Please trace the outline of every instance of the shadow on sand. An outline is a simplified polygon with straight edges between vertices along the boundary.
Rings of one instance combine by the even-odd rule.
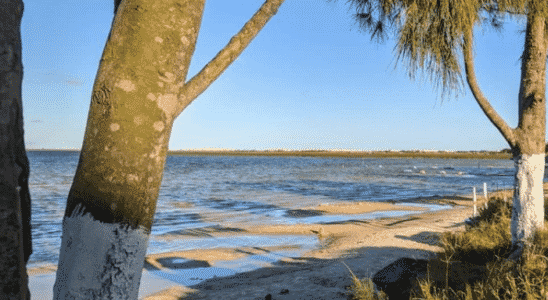
[[[309,257],[289,258],[276,261],[257,269],[233,274],[228,276],[211,278],[203,281],[198,284],[174,287],[143,299],[147,300],[204,299],[271,299],[275,300],[304,299],[326,300],[337,299],[348,299],[348,288],[352,283],[351,275],[345,264],[349,267],[358,278],[371,277],[379,270],[401,257],[422,258],[429,258],[435,253],[430,251],[397,247],[362,247],[343,254],[339,258],[329,259],[322,259]],[[163,268],[167,269],[202,267],[210,266],[207,262],[199,261],[185,261],[185,257],[175,257],[161,262]],[[256,247],[239,250],[246,253],[248,257],[265,256],[272,252],[266,249]],[[432,232],[422,232],[418,235],[436,235]],[[160,270],[149,264],[150,271]],[[413,239],[413,237],[397,236],[402,239]],[[417,236],[416,241],[425,242]],[[425,241],[429,245],[435,242]],[[176,264],[178,258],[180,263]]]

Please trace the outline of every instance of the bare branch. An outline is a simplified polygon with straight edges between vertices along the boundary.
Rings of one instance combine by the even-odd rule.
[[[473,47],[472,45],[473,41],[472,26],[464,33],[464,42],[463,46],[465,69],[467,81],[474,97],[485,114],[488,118],[499,131],[511,146],[512,147],[516,146],[515,134],[514,130],[505,122],[490,104],[489,102],[483,94],[477,82],[474,68]]]
[[[285,0],[267,0],[253,16],[229,42],[203,69],[184,85],[179,94],[179,99],[178,108],[175,114],[177,116],[195,99],[217,79],[226,69],[243,51],[266,24],[273,15],[277,13],[278,9]]]

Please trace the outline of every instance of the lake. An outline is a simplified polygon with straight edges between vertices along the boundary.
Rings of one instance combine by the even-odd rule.
[[[268,157],[238,156],[168,156],[147,254],[165,251],[240,245],[253,246],[305,243],[314,243],[314,238],[310,236],[310,241],[303,237],[240,237],[219,239],[190,239],[176,242],[163,240],[162,236],[177,232],[191,232],[196,229],[207,227],[223,227],[230,223],[265,224],[283,224],[316,223],[340,221],[350,216],[296,216],[291,210],[327,203],[362,201],[394,201],[398,203],[408,203],[420,197],[445,196],[471,194],[474,186],[481,195],[484,181],[490,191],[513,187],[514,164],[511,160],[444,159],[358,158]],[[47,151],[28,151],[31,173],[29,181],[32,204],[33,251],[28,267],[49,263],[57,264],[62,230],[61,226],[68,194],[78,162],[79,152]],[[359,217],[372,218],[392,216],[395,212],[377,212]],[[439,205],[429,205],[429,209],[444,209]],[[397,214],[412,213],[403,211]]]

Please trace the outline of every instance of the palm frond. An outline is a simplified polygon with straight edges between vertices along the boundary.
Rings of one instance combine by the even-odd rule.
[[[463,86],[462,73],[463,69],[460,62],[463,44],[463,34],[469,29],[484,20],[496,29],[501,29],[505,14],[518,15],[525,14],[532,9],[548,11],[548,1],[544,0],[349,0],[348,2],[355,8],[356,12],[355,18],[361,29],[369,32],[372,38],[383,41],[392,31],[397,39],[396,49],[398,62],[404,62],[410,76],[414,78],[417,72],[421,71],[429,75],[430,79],[444,94],[454,91],[460,91]]]

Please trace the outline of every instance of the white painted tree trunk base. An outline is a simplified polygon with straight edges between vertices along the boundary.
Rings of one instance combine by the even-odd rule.
[[[515,181],[515,189],[511,224],[512,244],[521,248],[527,244],[533,236],[535,230],[544,227],[544,206],[543,183],[545,163],[545,154],[535,154],[531,155],[522,155],[514,158],[516,170]]]
[[[133,300],[137,299],[139,287],[149,236],[144,228],[134,229],[128,228],[119,224],[108,224],[94,219],[89,213],[83,215],[79,206],[71,216],[64,219],[62,241],[54,291],[54,299],[58,300],[71,299],[126,299]]]

